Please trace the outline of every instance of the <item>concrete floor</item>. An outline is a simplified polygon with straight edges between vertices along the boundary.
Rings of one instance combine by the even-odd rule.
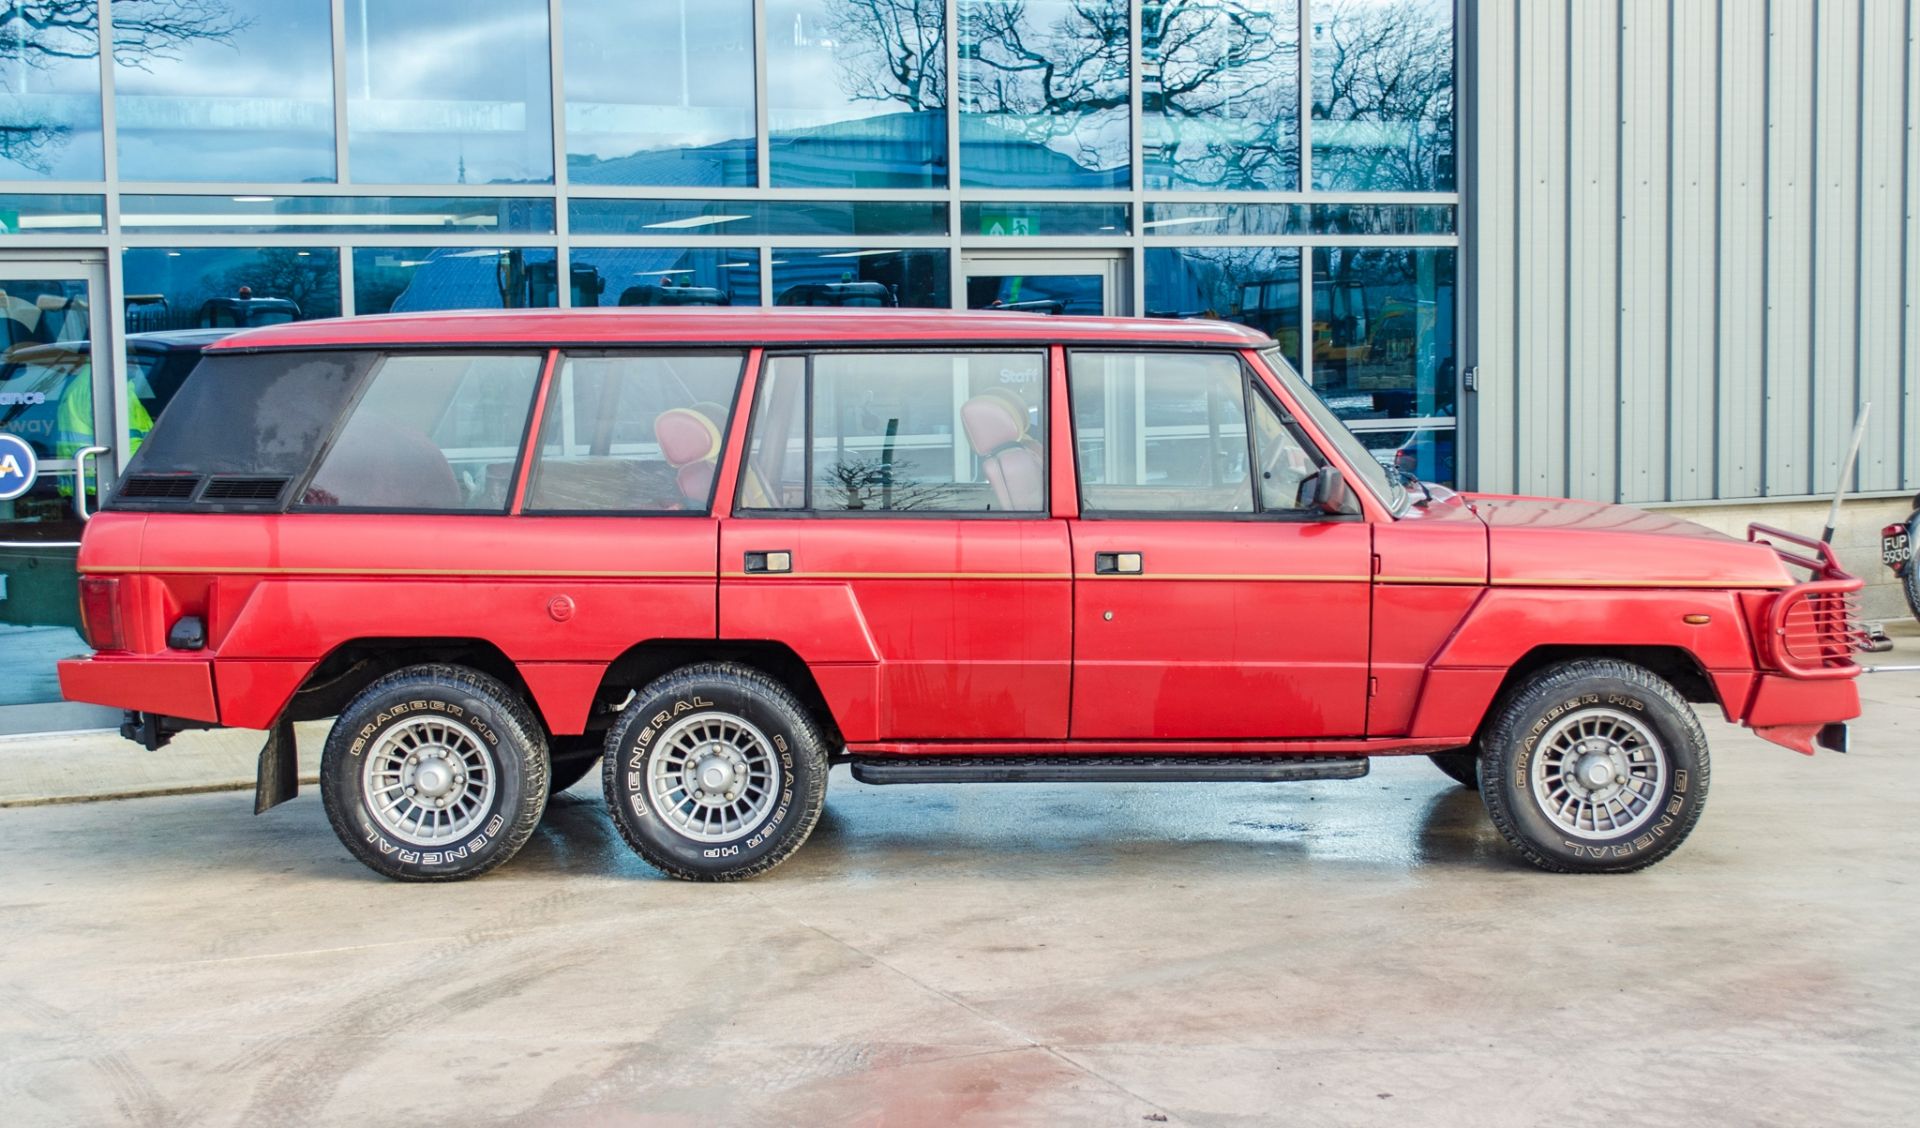
[[[1884,1125],[1920,1123],[1920,859],[1912,734],[1920,730],[1920,675],[1887,675],[1864,684],[1872,700],[1851,756],[1800,757],[1715,722],[1713,799],[1697,832],[1671,861],[1637,876],[1580,879],[1537,874],[1511,859],[1471,794],[1420,761],[1382,762],[1367,781],[1270,786],[866,788],[835,772],[823,825],[795,859],[759,882],[715,888],[665,881],[637,862],[611,832],[590,782],[558,801],[543,830],[510,866],[479,882],[422,888],[380,881],[336,845],[314,792],[257,820],[243,792],[0,810],[0,1124],[236,1124],[1077,1125],[1081,1124]]]

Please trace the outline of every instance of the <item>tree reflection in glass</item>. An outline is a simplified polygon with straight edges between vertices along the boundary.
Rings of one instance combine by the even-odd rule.
[[[1297,190],[1299,169],[1299,52],[1298,5],[1292,0],[1173,0],[1142,5],[1141,34],[1144,177],[1147,188]]]
[[[114,94],[119,173],[123,179],[261,182],[322,182],[335,180],[333,81],[329,3],[325,0],[115,0],[113,7],[115,54]],[[125,39],[129,26],[150,33],[170,26],[178,37],[162,49],[138,51]]]
[[[1129,185],[1130,26],[1127,0],[961,0],[958,6],[960,68],[957,87],[961,116],[963,184],[1003,187],[1068,188],[1120,188]]]
[[[102,113],[99,65],[101,4],[96,0],[9,0],[0,6],[0,132],[0,176],[9,179],[100,179],[104,166],[101,144]],[[228,39],[240,24],[223,0],[170,0],[164,3],[115,4],[114,57],[118,67],[144,67],[156,60],[172,58],[194,41]]]
[[[770,179],[775,187],[940,187],[946,185],[946,49],[943,0],[768,0],[766,20]]]
[[[1322,190],[1451,191],[1454,187],[1454,101],[1452,0],[1317,0],[1312,9],[1311,85],[1313,186]]]

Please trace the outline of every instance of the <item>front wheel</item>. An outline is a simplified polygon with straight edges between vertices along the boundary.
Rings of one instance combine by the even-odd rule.
[[[1697,823],[1707,796],[1711,769],[1705,735],[1693,710],[1667,682],[1642,667],[1611,659],[1582,659],[1546,667],[1527,680],[1501,706],[1484,742],[1480,777],[1483,800],[1496,827],[1531,864],[1555,872],[1626,872],[1650,866],[1675,850]]]
[[[334,723],[323,751],[320,782],[324,808],[339,839],[364,864],[387,877],[416,881],[444,881],[477,876],[506,862],[526,843],[540,820],[547,798],[548,753],[542,728],[522,699],[499,680],[465,667],[435,664],[407,667],[379,678],[353,698]]]
[[[804,842],[821,816],[829,764],[825,740],[807,710],[784,686],[758,671],[732,664],[710,663],[682,668],[647,685],[623,712],[608,740],[604,770],[605,793],[616,828],[638,855],[669,876],[694,881],[731,881],[759,875],[785,860]]]

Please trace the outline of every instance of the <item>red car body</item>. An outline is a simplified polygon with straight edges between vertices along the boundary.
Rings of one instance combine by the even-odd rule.
[[[209,351],[468,346],[545,350],[544,382],[560,349],[721,345],[748,352],[738,403],[752,404],[768,349],[1036,345],[1048,353],[1050,487],[1046,511],[1020,517],[882,520],[735,514],[749,412],[733,410],[709,516],[529,516],[523,458],[505,515],[102,511],[88,527],[79,560],[94,654],[60,664],[67,698],[203,723],[262,729],[274,725],[331,654],[379,640],[473,640],[510,661],[552,735],[584,733],[609,670],[638,647],[736,643],[775,645],[803,663],[849,752],[892,755],[1083,754],[1152,749],[1187,754],[1422,753],[1470,744],[1506,679],[1546,653],[1642,654],[1767,739],[1809,753],[1822,726],[1858,715],[1846,619],[1820,602],[1859,587],[1821,546],[1766,529],[1741,542],[1660,514],[1589,502],[1448,493],[1394,517],[1374,491],[1356,488],[1362,520],[1287,524],[1231,519],[1082,519],[1067,398],[1066,352],[1080,347],[1236,352],[1352,482],[1361,478],[1263,359],[1264,336],[1227,324],[930,313],[794,313],[678,311],[409,316],[295,324],[235,335]],[[167,633],[185,615],[205,620],[203,649],[170,649]],[[790,552],[790,573],[745,573],[747,552]],[[1094,558],[1110,551],[1142,554],[1140,574],[1105,574]]]

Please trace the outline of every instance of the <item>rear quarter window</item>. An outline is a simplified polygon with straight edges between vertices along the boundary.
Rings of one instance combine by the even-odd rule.
[[[214,353],[202,358],[132,459],[108,508],[178,508],[196,501],[203,485],[212,478],[235,477],[291,482],[303,476],[377,357],[370,351]],[[168,479],[182,484],[180,491],[149,488]]]

